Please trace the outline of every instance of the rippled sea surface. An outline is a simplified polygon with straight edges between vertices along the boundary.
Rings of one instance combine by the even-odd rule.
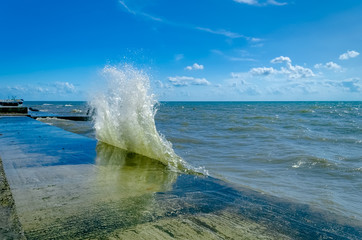
[[[194,167],[204,167],[210,175],[238,185],[300,203],[306,203],[315,207],[362,221],[362,102],[161,102],[156,117],[157,130],[171,142],[176,153]],[[88,109],[86,102],[29,102],[25,104],[41,110],[32,114],[86,115]],[[49,118],[41,121],[90,137],[95,137],[91,122],[76,122]]]

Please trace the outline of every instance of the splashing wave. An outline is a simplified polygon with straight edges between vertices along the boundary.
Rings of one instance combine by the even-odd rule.
[[[186,162],[175,153],[170,142],[168,141],[157,131],[154,118],[157,111],[155,106],[157,103],[153,94],[150,93],[150,83],[148,75],[141,71],[136,69],[129,65],[119,66],[106,66],[103,71],[107,81],[106,88],[98,94],[91,102],[91,106],[95,108],[94,125],[96,132],[96,136],[99,141],[158,160],[174,169],[181,170],[186,170]]]

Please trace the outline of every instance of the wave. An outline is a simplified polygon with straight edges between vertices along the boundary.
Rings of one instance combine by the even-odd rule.
[[[136,69],[127,64],[123,66],[107,66],[102,70],[107,82],[104,89],[97,93],[90,104],[95,110],[94,119],[94,126],[96,133],[96,138],[100,141],[122,149],[158,160],[173,169],[185,171],[189,168],[184,160],[175,153],[170,142],[157,131],[155,123],[156,106],[157,102],[154,96],[150,91],[150,83],[148,75],[142,71]]]
[[[75,113],[82,113],[83,111],[79,109],[73,109],[72,112]]]

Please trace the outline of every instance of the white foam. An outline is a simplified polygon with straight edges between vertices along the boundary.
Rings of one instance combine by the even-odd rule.
[[[158,160],[175,169],[185,169],[185,163],[180,157],[176,155],[172,147],[172,144],[168,141],[157,131],[154,118],[156,113],[155,105],[157,102],[154,96],[150,91],[150,83],[148,75],[141,71],[136,69],[129,65],[125,65],[120,67],[112,66],[107,66],[103,69],[103,73],[106,79],[106,88],[102,91],[96,94],[90,104],[95,108],[94,123],[94,127],[96,131],[96,136],[98,140],[114,146]]]

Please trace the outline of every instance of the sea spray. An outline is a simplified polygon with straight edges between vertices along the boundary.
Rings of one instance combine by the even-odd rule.
[[[174,169],[180,170],[185,169],[185,163],[180,157],[176,155],[172,147],[172,144],[168,141],[157,131],[155,123],[155,115],[157,110],[155,106],[157,102],[153,94],[150,93],[150,83],[148,75],[142,71],[136,69],[129,65],[122,66],[107,66],[103,69],[103,73],[106,79],[106,88],[102,91],[95,95],[96,96],[91,102],[91,106],[95,109],[94,120],[94,127],[96,131],[96,136],[99,141],[158,160]]]

